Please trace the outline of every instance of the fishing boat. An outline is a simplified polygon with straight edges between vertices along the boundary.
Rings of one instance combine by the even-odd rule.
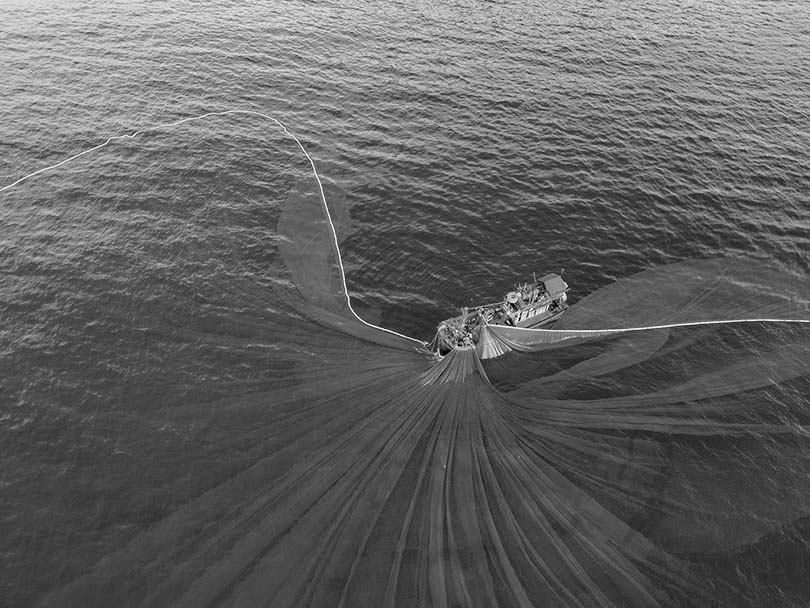
[[[433,350],[440,355],[444,355],[456,348],[474,348],[479,339],[481,328],[485,325],[495,325],[524,328],[538,328],[549,325],[559,318],[568,307],[567,294],[569,287],[560,274],[550,273],[538,279],[516,285],[513,291],[508,292],[502,300],[494,303],[462,308],[461,315],[442,321],[438,326],[436,336],[432,344]]]

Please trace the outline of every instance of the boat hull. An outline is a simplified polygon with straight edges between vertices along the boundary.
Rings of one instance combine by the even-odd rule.
[[[567,294],[568,286],[560,275],[552,273],[532,282],[516,285],[515,291],[509,292],[502,301],[479,306],[473,309],[463,307],[461,316],[448,319],[439,324],[434,342],[434,349],[442,356],[456,348],[470,348],[477,345],[483,326],[516,327],[526,329],[536,329],[548,325],[560,317],[567,308]]]
[[[549,313],[547,308],[541,312],[527,317],[515,325],[503,323],[487,323],[492,326],[511,327],[516,327],[526,329],[539,329],[549,325],[559,319],[568,307],[565,303],[558,303],[559,309]],[[460,347],[451,334],[444,332],[440,329],[437,335],[437,351],[440,355],[444,355],[448,353],[452,350]],[[477,344],[480,329],[471,334],[470,346]]]
[[[564,312],[566,308],[562,308],[557,311],[547,314],[542,314],[528,318],[520,322],[515,326],[529,329],[536,328],[540,328],[557,320]]]

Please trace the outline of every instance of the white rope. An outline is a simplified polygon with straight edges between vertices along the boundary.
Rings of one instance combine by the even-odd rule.
[[[198,116],[182,119],[175,122],[157,125],[140,129],[130,134],[125,134],[109,137],[105,142],[78,153],[59,162],[32,172],[7,185],[0,188],[0,192],[10,189],[28,179],[42,173],[59,167],[84,155],[104,147],[113,141],[126,138],[132,139],[144,132],[177,126],[186,122],[203,119],[210,116],[217,115],[223,115],[228,113],[251,112],[243,110],[233,110],[222,112],[211,112]],[[286,128],[281,125],[282,129],[286,132]]]
[[[100,149],[114,141],[127,138],[132,139],[145,132],[174,127],[185,123],[204,119],[213,116],[222,116],[234,114],[243,114],[261,117],[272,121],[288,136],[294,140],[309,162],[319,187],[323,207],[330,226],[336,255],[340,270],[342,286],[348,308],[357,320],[367,326],[417,343],[421,347],[425,346],[424,342],[389,329],[366,322],[355,312],[351,304],[345,277],[345,271],[342,261],[337,234],[328,207],[322,183],[313,160],[299,139],[289,131],[285,125],[275,118],[257,111],[236,109],[222,111],[210,112],[200,115],[137,130],[132,133],[109,137],[105,142],[83,151],[52,165],[34,171],[5,186],[0,188],[0,192],[4,192],[16,186],[26,180],[44,172],[58,168],[84,155]]]
[[[336,230],[328,207],[322,182],[316,168],[314,161],[298,138],[289,131],[285,125],[275,118],[257,111],[237,109],[211,112],[200,115],[137,130],[130,134],[125,134],[109,137],[105,142],[78,153],[59,162],[32,172],[1,188],[0,192],[5,192],[26,180],[44,172],[58,168],[82,156],[103,148],[115,140],[132,139],[145,132],[178,126],[185,123],[204,119],[213,116],[222,116],[234,114],[252,115],[267,119],[273,122],[289,137],[294,140],[308,161],[318,184],[322,203],[330,228],[337,261],[340,269],[341,282],[348,309],[357,320],[366,326],[415,342],[422,347],[426,346],[425,342],[383,327],[369,323],[360,317],[352,307],[346,282],[344,269]],[[757,319],[743,319],[685,322],[660,325],[626,328],[566,330],[538,329],[510,327],[510,331],[540,332],[552,334],[557,333],[571,337],[630,332],[693,326],[760,322],[775,323],[810,323],[810,319],[755,318]]]
[[[572,334],[570,337],[586,336],[598,333],[603,334],[620,333],[684,327],[693,326],[762,322],[769,323],[810,323],[810,319],[752,318],[754,319],[742,319],[720,320],[685,322],[659,325],[623,328],[597,329],[537,329],[518,327],[507,327],[510,332],[516,330],[530,332],[565,335]]]

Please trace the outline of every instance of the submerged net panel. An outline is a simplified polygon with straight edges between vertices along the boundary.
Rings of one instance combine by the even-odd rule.
[[[422,341],[365,322],[352,308],[338,243],[348,235],[351,221],[343,193],[336,189],[322,186],[316,176],[299,180],[292,188],[278,223],[279,243],[278,250],[289,274],[290,286],[301,296],[290,303],[308,311],[308,316],[369,341],[424,351],[426,347]]]
[[[526,352],[543,349],[563,341],[584,340],[629,332],[641,332],[692,326],[702,326],[757,322],[776,323],[810,323],[810,291],[806,279],[790,271],[777,269],[758,260],[715,259],[684,262],[648,270],[628,278],[619,280],[589,295],[567,310],[554,329],[533,329],[488,325],[479,344],[479,353],[483,359],[496,357],[511,350]]]
[[[693,260],[651,269],[612,283],[583,298],[567,311],[555,328],[570,329],[637,328],[709,322],[724,322],[760,320],[807,321],[810,317],[810,287],[803,273],[776,266],[763,261],[725,258],[705,260]]]
[[[278,223],[279,251],[290,273],[293,283],[303,298],[312,304],[326,311],[346,316],[352,316],[343,271],[337,248],[339,235],[346,235],[350,228],[349,218],[342,193],[336,189],[330,189],[329,199],[322,199],[319,182],[309,178],[299,180],[289,195]],[[330,212],[326,211],[325,200],[329,200]]]

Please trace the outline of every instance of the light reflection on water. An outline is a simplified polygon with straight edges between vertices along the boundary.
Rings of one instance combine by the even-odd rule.
[[[645,592],[702,600],[724,581],[755,603],[777,604],[778,591],[807,598],[795,566],[806,558],[803,438],[772,426],[802,424],[806,415],[805,330],[757,327],[676,331],[665,343],[606,341],[534,355],[514,355],[487,364],[492,387],[472,377],[460,387],[415,387],[429,359],[360,340],[311,320],[289,304],[291,282],[276,253],[278,213],[307,167],[296,150],[255,122],[227,119],[129,141],[2,195],[0,365],[3,594],[12,603],[91,597],[150,605],[276,598],[276,605],[396,599],[398,604],[494,597],[507,606],[527,598],[565,604],[568,592],[651,604]],[[463,15],[390,4],[379,20],[373,3],[356,3],[347,21],[330,5],[238,6],[150,11],[135,2],[126,21],[91,6],[11,12],[16,28],[5,51],[9,94],[0,101],[4,180],[69,155],[114,134],[239,103],[276,111],[302,138],[352,210],[354,231],[344,241],[350,291],[388,327],[424,339],[459,306],[496,297],[527,274],[564,267],[577,301],[614,279],[668,263],[736,254],[806,273],[808,191],[801,46],[795,46],[804,5],[674,7],[663,1],[644,11],[625,7],[467,7]],[[707,563],[717,582],[695,579]],[[683,430],[697,418],[707,437]],[[584,563],[590,581],[565,569]],[[645,311],[644,292],[627,315]],[[624,573],[595,574],[605,562]],[[621,366],[641,350],[651,356]]]

